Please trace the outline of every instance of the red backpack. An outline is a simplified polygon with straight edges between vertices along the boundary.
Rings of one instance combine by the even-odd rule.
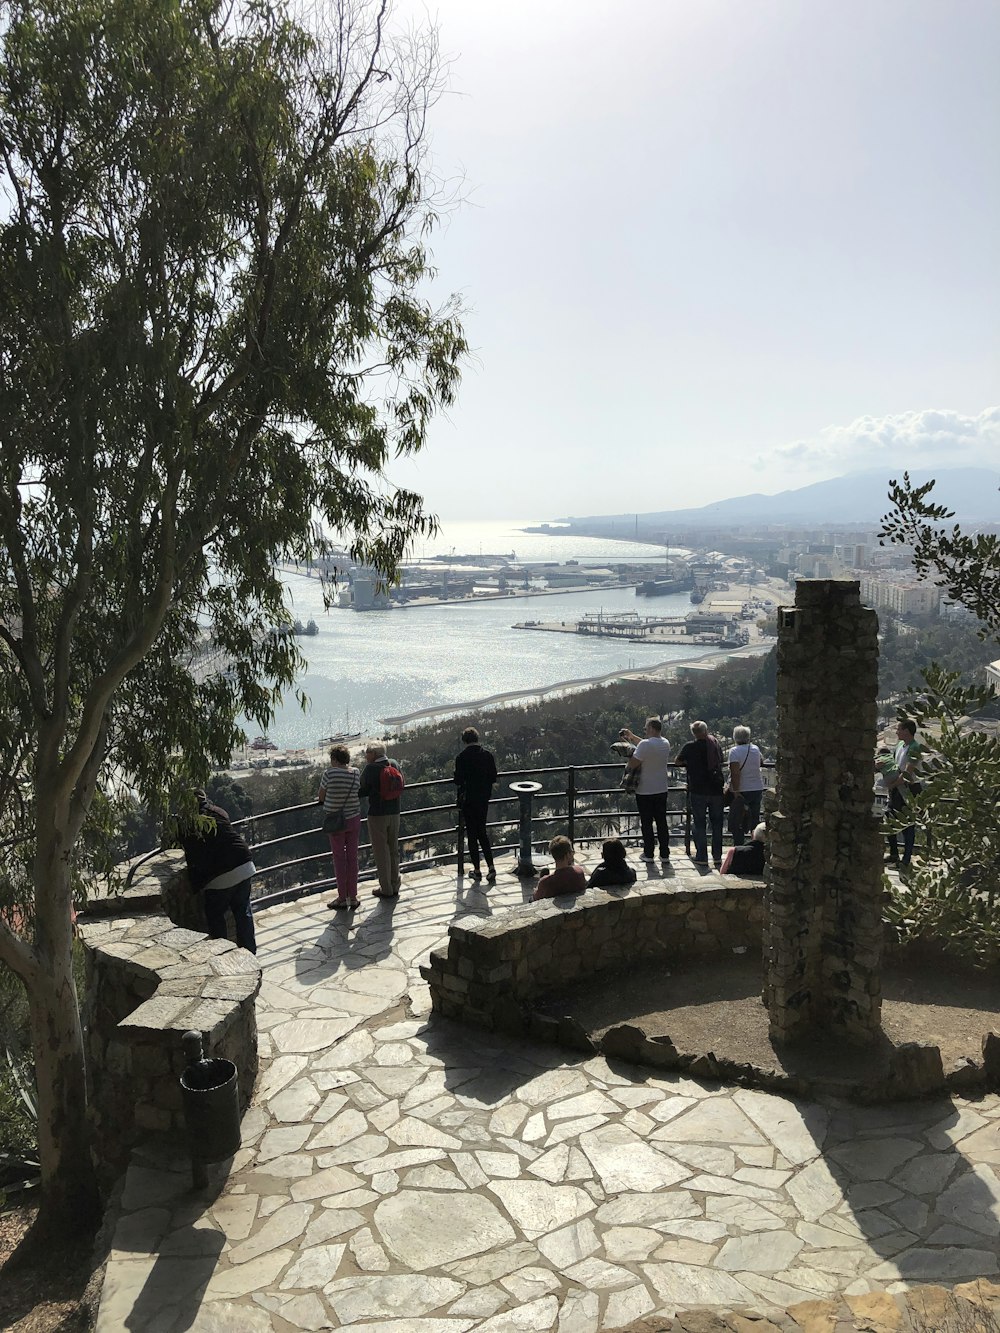
[[[379,775],[379,792],[380,800],[384,802],[398,800],[403,792],[405,784],[403,776],[399,768],[390,762],[381,767]]]

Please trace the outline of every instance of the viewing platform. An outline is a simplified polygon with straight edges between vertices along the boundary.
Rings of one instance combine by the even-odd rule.
[[[395,903],[369,898],[354,917],[331,913],[320,896],[263,910],[256,921],[263,982],[257,1004],[261,1072],[238,1154],[202,1192],[192,1191],[186,1158],[155,1144],[136,1152],[125,1182],[97,1323],[98,1333],[155,1327],[241,1329],[252,1333],[346,1327],[358,1333],[554,1333],[611,1330],[638,1318],[687,1310],[765,1315],[784,1331],[879,1315],[894,1329],[908,1302],[952,1300],[941,1288],[907,1291],[916,1284],[937,1281],[984,1302],[995,1292],[1000,1221],[1000,1098],[939,1099],[885,1108],[801,1102],[457,1025],[430,1015],[430,994],[418,968],[446,943],[449,924],[500,918],[531,890],[507,874],[487,892],[451,867],[413,871]],[[639,865],[639,886],[719,883],[680,860],[668,871]]]

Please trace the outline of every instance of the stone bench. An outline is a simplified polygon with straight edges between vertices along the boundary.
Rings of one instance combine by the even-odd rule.
[[[179,1077],[185,1065],[180,1036],[189,1029],[201,1032],[206,1055],[231,1059],[238,1069],[241,1110],[248,1105],[258,1068],[255,998],[261,985],[261,970],[255,957],[226,940],[211,940],[201,933],[179,927],[164,915],[82,921],[78,927],[85,958],[86,990],[84,1017],[91,1104],[101,1174],[115,1174],[125,1166],[131,1146],[149,1132],[178,1137],[184,1130]]]
[[[526,1007],[534,995],[550,986],[562,985],[621,964],[684,957],[710,958],[727,954],[736,949],[760,949],[763,914],[763,883],[728,879],[725,884],[705,888],[673,887],[669,881],[614,891],[593,888],[578,895],[527,904],[486,920],[468,917],[450,926],[447,951],[434,951],[420,973],[429,984],[434,1012],[490,1028],[519,1032],[524,1030]]]

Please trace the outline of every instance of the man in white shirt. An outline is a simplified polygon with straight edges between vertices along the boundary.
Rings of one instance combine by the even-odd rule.
[[[659,842],[661,861],[670,860],[669,833],[667,818],[667,795],[669,784],[670,745],[662,736],[662,721],[657,717],[648,717],[645,724],[645,737],[641,738],[626,728],[622,729],[619,736],[637,745],[626,766],[631,770],[640,769],[636,800],[643,841],[642,859],[651,862],[655,860],[655,836]]]

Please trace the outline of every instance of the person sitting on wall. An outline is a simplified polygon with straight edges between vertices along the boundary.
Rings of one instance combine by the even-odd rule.
[[[251,882],[256,869],[247,843],[232,826],[226,810],[209,802],[204,790],[196,788],[195,793],[201,829],[193,821],[181,826],[180,835],[192,891],[201,892],[210,939],[223,939],[227,937],[226,911],[234,916],[237,946],[256,954],[255,928],[250,904]]]
[[[762,821],[754,828],[751,843],[735,846],[729,849],[723,862],[720,873],[725,874],[748,875],[759,876],[763,875],[765,863],[765,846],[766,826]]]
[[[630,886],[635,883],[637,877],[635,869],[628,865],[626,857],[626,848],[619,838],[604,841],[602,848],[602,860],[592,873],[586,887]]]
[[[574,850],[572,842],[564,835],[556,835],[549,844],[549,852],[555,863],[554,871],[542,877],[539,881],[533,894],[534,901],[566,894],[573,894],[583,891],[587,886],[585,872],[574,864]]]

